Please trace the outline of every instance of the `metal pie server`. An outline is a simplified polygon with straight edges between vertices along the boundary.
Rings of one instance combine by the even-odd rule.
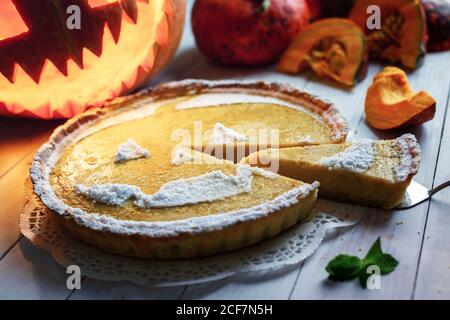
[[[430,190],[418,183],[414,181],[412,181],[408,188],[406,193],[404,202],[394,209],[401,210],[408,209],[418,205],[430,199],[433,195],[446,188],[450,186],[450,181],[445,182],[438,186]]]

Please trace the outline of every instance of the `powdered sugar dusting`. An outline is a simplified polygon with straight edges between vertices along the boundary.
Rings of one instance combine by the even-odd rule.
[[[275,179],[278,175],[261,169],[255,168],[242,164],[238,164],[236,168],[236,175],[227,175],[218,170],[214,171],[198,176],[186,179],[178,179],[165,184],[154,194],[149,195],[144,193],[140,188],[132,185],[122,184],[98,184],[88,187],[81,185],[76,186],[77,191],[84,196],[94,201],[109,205],[122,206],[130,199],[135,199],[134,204],[139,208],[145,209],[152,208],[170,207],[207,202],[211,202],[244,193],[248,193],[252,191],[253,174],[257,174],[270,179]]]
[[[191,154],[191,150],[189,150],[185,148],[179,148],[175,150],[172,156],[171,163],[173,165],[178,166],[183,164],[186,163],[192,162],[194,159],[193,155]]]
[[[281,176],[278,174],[268,170],[258,167],[251,167],[252,171],[252,173],[263,177],[271,180],[275,180],[277,178]]]
[[[220,123],[216,123],[214,127],[210,142],[214,144],[223,144],[235,142],[242,142],[246,140],[246,136],[239,133],[232,129],[227,127],[224,125]]]
[[[170,182],[162,186],[158,192],[153,195],[148,195],[137,197],[136,205],[141,208],[167,207],[180,206],[190,204],[195,204],[205,202],[212,202],[218,200],[222,200],[226,198],[244,193],[248,193],[252,191],[252,187],[253,177],[251,169],[246,166],[238,165],[236,169],[236,175],[227,175],[220,171],[214,171],[195,177],[187,179],[181,179]]]
[[[285,193],[284,193],[273,199],[256,206],[225,213],[219,213],[215,215],[211,215],[180,220],[160,222],[146,222],[126,221],[95,213],[87,213],[80,209],[70,208],[70,212],[78,223],[94,230],[108,231],[120,234],[139,234],[152,237],[170,237],[177,236],[181,234],[195,234],[212,231],[221,230],[238,223],[260,219],[280,210],[291,206],[297,203],[302,198],[313,192],[317,192],[319,184],[315,182],[312,184],[304,184]]]
[[[150,195],[143,193],[141,189],[135,186],[123,184],[107,184],[95,185],[91,187],[86,187],[82,185],[77,185],[77,191],[83,195],[96,202],[106,203],[104,204],[123,206],[125,202],[131,199],[135,199],[134,205],[142,209],[180,206],[205,202],[211,202],[244,193],[248,193],[252,191],[252,185],[253,177],[251,168],[245,165],[238,165],[236,171],[237,175],[227,175],[220,171],[214,171],[198,176],[192,178],[175,180],[165,184],[154,194]]]
[[[367,172],[375,159],[375,150],[374,148],[375,142],[370,140],[363,140],[352,145],[343,151],[337,154],[330,157],[324,157],[320,159],[319,163],[331,169],[337,169],[335,168],[346,169],[355,172],[362,173]]]
[[[115,157],[115,162],[121,162],[138,159],[139,158],[146,158],[150,157],[150,152],[147,150],[138,145],[134,140],[130,139],[129,138],[126,142],[120,145],[117,153]]]
[[[142,191],[138,187],[125,184],[103,184],[99,185],[94,185],[91,187],[87,187],[84,185],[77,185],[76,188],[77,192],[90,199],[96,202],[103,203],[108,205],[123,206],[123,204],[131,198],[136,198],[142,194]]]

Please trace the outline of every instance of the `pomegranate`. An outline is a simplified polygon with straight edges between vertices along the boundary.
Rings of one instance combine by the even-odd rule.
[[[311,20],[307,0],[196,0],[192,14],[192,26],[198,48],[208,57],[213,60],[228,65],[258,65],[270,63],[277,60],[290,43],[292,39]]]

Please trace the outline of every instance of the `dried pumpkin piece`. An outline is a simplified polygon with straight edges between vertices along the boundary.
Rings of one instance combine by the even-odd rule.
[[[367,35],[367,43],[369,50],[370,59],[384,60],[394,63],[399,63],[408,68],[415,69],[420,63],[425,54],[425,48],[427,36],[425,14],[419,0],[358,0],[350,13],[349,18],[364,30]],[[380,29],[368,30],[367,23],[371,13],[367,13],[370,6],[376,6],[380,7],[381,21]]]
[[[365,107],[366,119],[371,126],[377,129],[384,130],[417,125],[421,124],[434,118],[436,107],[436,100],[425,91],[421,91],[417,93],[412,90],[405,72],[397,67],[387,67],[374,77],[373,82],[368,89],[365,102]]]
[[[352,86],[364,77],[367,71],[367,54],[365,42],[365,37],[361,29],[348,19],[334,18],[324,19],[309,25],[300,33],[294,39],[289,47],[283,55],[278,65],[278,70],[282,72],[291,73],[298,73],[310,67],[318,76],[326,77],[348,86]]]

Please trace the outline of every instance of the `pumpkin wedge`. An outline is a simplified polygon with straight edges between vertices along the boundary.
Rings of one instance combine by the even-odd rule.
[[[408,81],[406,73],[402,70],[396,67],[387,67],[377,74],[367,92],[365,104],[366,119],[371,126],[377,129],[384,130],[417,125],[421,124],[434,118],[436,107],[436,101],[426,91],[421,91],[417,93],[413,91]]]
[[[408,68],[415,69],[420,63],[426,52],[425,48],[427,36],[425,14],[419,0],[357,0],[348,18],[353,21],[364,30],[367,36],[367,43],[369,54],[371,59],[384,60],[394,63],[399,63]],[[376,14],[380,15],[380,24],[378,29],[372,25],[369,21],[376,21]],[[379,8],[379,12],[372,12],[371,8]],[[368,25],[371,27],[370,31]]]
[[[296,36],[287,50],[283,55],[278,65],[278,70],[287,73],[298,73],[308,68],[312,69],[318,76],[328,78],[348,86],[352,86],[364,77],[367,71],[367,53],[365,43],[365,36],[361,29],[351,21],[347,19],[335,18],[321,20],[309,25],[300,33]]]

